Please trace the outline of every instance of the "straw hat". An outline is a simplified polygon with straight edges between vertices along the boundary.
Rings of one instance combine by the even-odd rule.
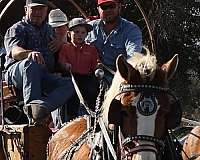
[[[63,12],[59,9],[53,9],[55,10],[51,10],[49,14],[48,21],[49,24],[53,27],[57,27],[62,26],[68,24],[68,19],[64,12]]]

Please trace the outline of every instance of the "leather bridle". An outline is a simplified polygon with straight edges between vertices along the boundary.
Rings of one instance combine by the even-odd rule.
[[[135,154],[139,152],[147,151],[150,152],[154,152],[156,155],[163,151],[165,146],[164,141],[156,137],[145,135],[138,135],[134,136],[129,136],[122,140],[118,140],[121,141],[121,150],[120,148],[121,154],[121,159],[131,159],[131,157]],[[147,92],[150,93],[155,94],[161,92],[169,93],[169,88],[166,88],[155,85],[151,85],[147,84],[143,85],[122,84],[120,86],[120,93],[117,94],[116,96],[117,96],[123,93],[130,92],[142,92],[142,94]],[[145,144],[145,143],[140,144],[139,141],[143,141],[148,143]],[[118,138],[124,137],[123,136],[122,133],[119,133],[119,135],[121,134],[122,136]],[[159,151],[158,149],[159,147]]]

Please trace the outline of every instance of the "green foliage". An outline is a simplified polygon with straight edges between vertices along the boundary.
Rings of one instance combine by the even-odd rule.
[[[173,54],[178,53],[180,58],[180,61],[176,76],[172,81],[174,82],[172,86],[182,101],[183,106],[185,111],[188,112],[187,115],[197,119],[199,119],[198,113],[194,113],[200,110],[199,106],[200,102],[199,98],[200,96],[200,84],[199,80],[200,68],[200,59],[199,55],[200,51],[200,32],[199,28],[200,24],[200,8],[199,10],[200,1],[196,0],[189,1],[187,0],[156,0],[154,3],[151,14],[149,17],[153,23],[156,34],[156,38],[158,55],[161,61],[171,58]]]

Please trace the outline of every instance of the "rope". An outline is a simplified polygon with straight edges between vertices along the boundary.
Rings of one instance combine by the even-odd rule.
[[[93,117],[94,117],[95,113],[87,107],[87,104],[86,104],[84,99],[81,93],[77,84],[71,71],[70,72],[71,78],[76,92],[81,104],[83,105],[88,113],[89,114]]]

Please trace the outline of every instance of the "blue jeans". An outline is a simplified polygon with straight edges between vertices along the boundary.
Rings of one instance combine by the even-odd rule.
[[[27,104],[36,103],[40,104],[47,108],[50,112],[62,106],[66,103],[68,99],[75,94],[75,91],[72,82],[70,78],[66,78],[56,75],[53,74],[49,72],[48,71],[45,66],[40,65],[34,61],[26,59],[25,58],[24,60],[17,62],[8,68],[8,70],[6,73],[5,78],[8,84],[14,84],[16,88],[22,90],[25,105]],[[46,96],[43,96],[45,92]]]

